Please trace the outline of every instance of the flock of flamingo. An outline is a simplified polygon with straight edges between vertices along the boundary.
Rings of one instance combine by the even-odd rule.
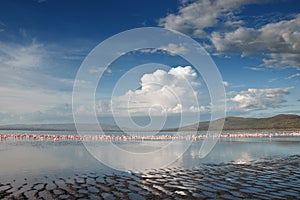
[[[44,134],[17,134],[13,133],[9,134],[0,133],[0,141],[12,140],[17,141],[51,141],[55,142],[62,141],[135,141],[152,140],[156,141],[157,140],[192,140],[194,141],[204,139],[211,136],[205,134],[189,134],[179,135],[181,134],[173,135],[152,135],[148,136],[138,135],[107,135],[103,134],[97,135],[66,135]],[[294,131],[292,132],[265,133],[261,132],[251,133],[224,133],[220,135],[220,138],[229,138],[231,139],[238,138],[267,137],[271,138],[274,137],[300,137],[300,131]],[[215,137],[217,136],[212,136]]]

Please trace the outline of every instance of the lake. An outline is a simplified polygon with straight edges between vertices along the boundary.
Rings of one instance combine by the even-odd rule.
[[[8,175],[13,176],[19,174],[35,174],[44,173],[49,171],[82,170],[86,171],[98,169],[109,169],[93,157],[86,149],[81,141],[61,141],[57,142],[47,141],[40,141],[8,140],[0,142],[0,157],[2,161],[0,167],[0,175]],[[276,157],[282,157],[292,155],[300,154],[300,137],[280,137],[264,138],[221,138],[212,151],[204,159],[198,158],[199,150],[202,144],[202,140],[193,141],[190,146],[181,157],[169,165],[175,167],[192,168],[197,166],[202,163],[224,163],[229,162],[242,163],[246,163],[250,161]],[[142,142],[131,142],[113,143],[118,147],[127,151],[135,153],[151,152],[157,148],[163,147],[171,141],[144,141]],[[59,135],[74,134],[74,132],[66,131],[41,131],[37,132],[27,131],[1,131],[2,134],[12,133],[25,134],[55,134]],[[189,145],[181,141],[172,141],[179,144],[174,145],[176,148],[164,156],[172,157],[170,155],[178,152],[178,155]],[[103,152],[107,155],[113,155],[113,152]],[[118,162],[117,158],[113,157],[112,159]],[[126,168],[126,163],[124,163],[124,168]],[[153,160],[148,161],[153,163]],[[107,145],[103,143],[100,145]],[[97,142],[94,143],[99,145]]]
[[[120,172],[106,166],[94,158],[95,154],[91,155],[84,145],[82,141],[43,141],[21,140],[8,139],[0,142],[0,157],[1,161],[0,170],[0,179],[2,183],[8,183],[17,182],[21,180],[33,183],[40,177],[53,177],[53,179],[59,179],[69,177],[73,177],[77,174],[86,174],[93,173],[105,175],[106,174],[118,174],[122,177],[125,172]],[[162,167],[159,169],[149,169],[140,173],[147,173],[153,170],[174,169],[191,170],[208,165],[221,165],[232,164],[245,165],[266,160],[279,159],[288,157],[294,155],[300,155],[300,137],[261,137],[245,138],[242,137],[238,138],[221,138],[210,153],[204,158],[199,158],[199,150],[203,140],[198,140],[190,142],[190,147],[185,150],[187,143],[186,141],[172,141],[174,144],[173,149],[160,157],[147,160],[141,163],[146,166],[161,159],[166,159],[166,156],[179,155],[184,150],[184,154],[168,166]],[[142,141],[136,142],[131,141],[127,142],[114,142],[114,145],[123,150],[135,153],[141,152],[145,153],[153,151],[167,145],[171,141]],[[120,167],[126,169],[133,161],[126,158],[118,158],[114,152],[102,152],[108,160],[110,159],[117,163],[121,160]],[[14,134],[42,134],[71,135],[75,132],[48,131],[44,132],[18,131],[1,131],[1,134],[13,133]],[[94,142],[92,141],[88,143],[90,149],[93,145],[96,149],[99,145],[107,145],[107,142]],[[132,171],[129,167],[127,171]],[[299,176],[296,180],[299,181]]]

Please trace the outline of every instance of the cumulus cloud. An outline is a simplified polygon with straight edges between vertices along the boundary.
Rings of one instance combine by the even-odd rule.
[[[213,32],[211,35],[211,40],[214,47],[218,53],[231,52],[239,52],[243,55],[249,55],[264,52],[266,56],[263,60],[265,66],[270,67],[279,67],[283,68],[292,67],[300,68],[300,60],[299,56],[300,52],[300,40],[299,42],[300,34],[300,14],[294,18],[290,20],[284,20],[274,23],[270,23],[265,25],[258,29],[245,27],[240,27],[235,30],[231,32],[227,32],[222,34],[218,32]]]
[[[245,91],[237,92],[234,97],[230,98],[229,101],[234,102],[238,110],[242,111],[246,111],[261,110],[271,108],[277,108],[283,106],[283,103],[286,102],[284,98],[286,95],[290,94],[291,87],[287,88],[279,88],[257,89],[249,89]]]
[[[112,100],[112,109],[120,114],[125,111],[135,115],[148,115],[149,113],[159,115],[169,113],[194,112],[202,111],[206,109],[204,106],[198,106],[198,92],[194,89],[200,86],[196,81],[197,77],[197,73],[189,66],[182,67],[181,65],[175,68],[171,68],[168,72],[160,69],[148,74],[143,75],[140,80],[140,88],[134,91],[130,90],[123,96],[114,97]]]
[[[269,68],[293,68],[300,69],[300,56],[299,58],[300,53],[270,53],[265,55],[268,57],[263,59],[264,65],[265,66]]]
[[[243,6],[253,4],[264,3],[269,1],[243,0],[231,0],[227,1],[217,0],[199,0],[195,1],[183,1],[178,13],[168,15],[164,18],[160,19],[159,24],[164,27],[176,30],[197,38],[208,39],[205,43],[206,48],[217,55],[224,55],[230,53],[235,53],[243,56],[247,56],[259,53],[262,57],[262,62],[264,67],[288,68],[296,68],[300,69],[300,14],[292,16],[289,15],[289,19],[276,18],[277,21],[270,19],[261,24],[255,24],[251,26],[247,25],[237,14],[242,11]]]
[[[169,14],[164,18],[160,19],[159,24],[164,27],[176,30],[192,36],[202,38],[207,36],[207,31],[204,29],[211,27],[221,24],[223,28],[230,29],[234,28],[243,24],[243,21],[237,18],[234,14],[234,12],[238,12],[239,8],[244,5],[252,3],[257,3],[263,1],[247,0],[226,0],[228,1],[218,0],[214,1],[208,0],[198,0],[191,3],[183,2],[183,6],[179,9],[178,14]]]

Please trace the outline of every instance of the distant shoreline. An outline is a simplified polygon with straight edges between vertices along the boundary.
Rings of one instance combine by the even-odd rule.
[[[191,141],[201,140],[209,137],[218,138],[216,137],[225,138],[261,138],[284,137],[300,137],[300,131],[292,131],[294,132],[270,133],[259,132],[251,133],[234,133],[222,134],[219,136],[210,136],[206,134],[198,134],[190,135],[192,134],[176,135],[162,135],[164,134],[156,135],[108,135],[104,134],[96,135],[98,134],[87,135],[89,134],[83,135],[77,135],[72,134],[68,135],[44,134],[18,134],[20,133],[2,134],[0,132],[0,141],[12,140],[17,141],[51,141],[55,142],[62,141],[98,141],[102,142],[121,141],[125,142],[126,141],[147,141],[178,140],[193,140]]]
[[[200,132],[207,131],[210,126],[213,132],[214,128],[219,131],[219,127],[223,127],[222,131],[277,131],[300,130],[300,116],[296,115],[285,114],[281,114],[272,117],[264,118],[254,118],[232,117],[228,117],[211,121],[204,121],[189,125],[181,127],[170,128],[166,128],[161,130],[137,130],[131,129],[127,127],[122,127],[122,129],[116,125],[106,124],[100,123],[101,127],[104,132],[145,132]],[[93,124],[83,123],[79,124],[69,123],[64,124],[20,124],[4,125],[0,125],[0,130],[8,130],[41,131],[76,131],[76,128],[80,127],[83,131],[99,131],[99,124]]]

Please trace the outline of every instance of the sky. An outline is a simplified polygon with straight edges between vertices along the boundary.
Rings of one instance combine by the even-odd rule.
[[[91,108],[79,106],[72,110],[73,83],[89,88],[90,80],[75,79],[77,74],[85,59],[95,47],[112,36],[131,29],[147,27],[160,27],[180,32],[198,42],[213,60],[221,76],[226,95],[226,116],[268,117],[283,113],[288,114],[300,114],[300,2],[296,0],[216,0],[212,1],[206,0],[153,0],[149,1],[127,0],[78,1],[64,0],[2,0],[0,9],[0,124],[45,123],[63,123],[72,122],[74,113],[88,114],[94,107],[101,122],[112,123],[112,111],[115,118],[124,119],[124,109],[130,110],[133,122],[151,129],[159,125],[161,117],[169,116],[166,127],[177,126],[178,118],[184,112],[188,117],[184,124],[209,119],[212,107],[210,92],[205,80],[191,63],[179,56],[187,54],[191,47],[171,42],[156,49],[133,50],[129,53],[119,52],[119,57],[107,66],[94,66],[87,71],[93,76],[101,76],[95,93],[96,103]],[[135,37],[132,37],[125,45],[135,43]],[[147,125],[152,119],[153,127]],[[125,127],[128,121],[121,120]],[[116,47],[121,44],[112,44]],[[145,35],[145,40],[150,36]]]

